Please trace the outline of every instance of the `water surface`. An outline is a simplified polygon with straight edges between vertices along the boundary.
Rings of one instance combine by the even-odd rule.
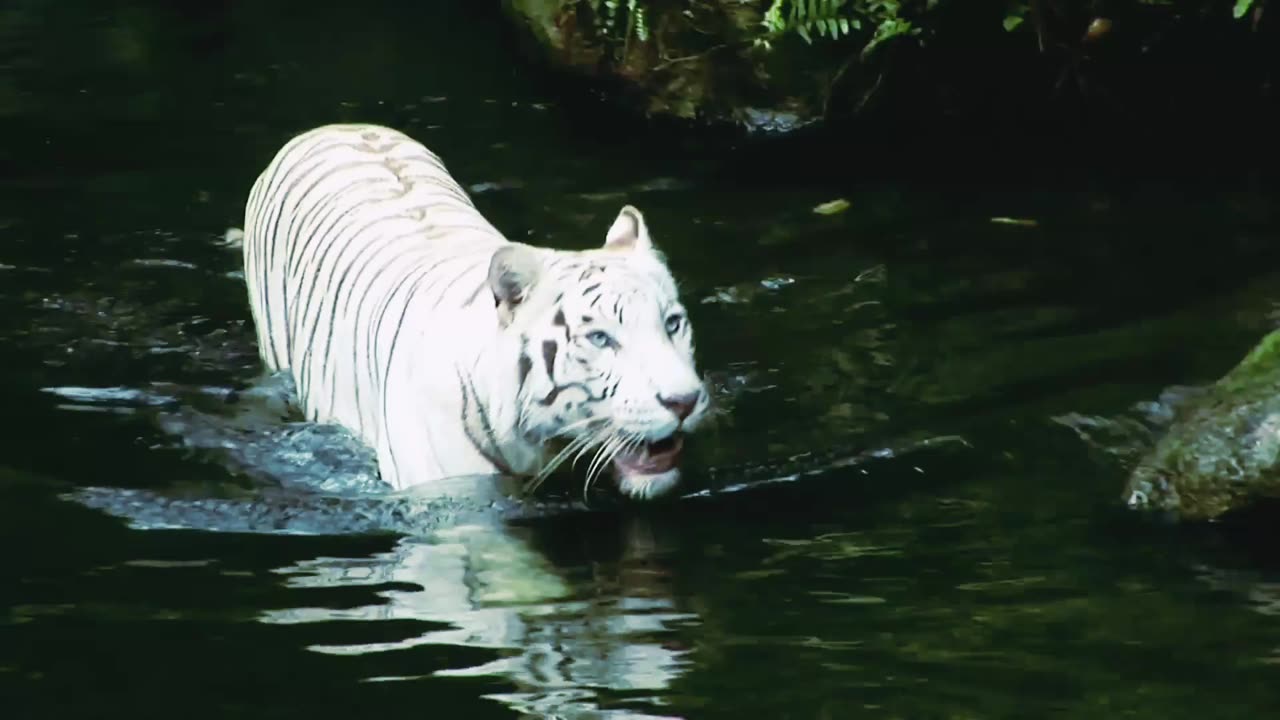
[[[1126,465],[1163,421],[1165,389],[1209,381],[1227,370],[1274,322],[1277,294],[1276,207],[1262,190],[1137,182],[903,180],[904,168],[858,168],[818,183],[753,160],[752,149],[656,135],[568,105],[549,81],[524,67],[490,13],[471,3],[364,3],[359,12],[315,3],[100,4],[19,2],[0,12],[0,125],[6,134],[0,190],[0,334],[6,353],[0,396],[11,417],[0,457],[0,538],[8,554],[0,600],[0,699],[22,719],[190,714],[244,718],[422,714],[446,717],[1261,717],[1280,707],[1280,568],[1258,528],[1175,529],[1128,516],[1117,507]],[[353,120],[391,123],[436,148],[490,218],[512,238],[567,247],[596,245],[622,202],[644,209],[691,305],[702,363],[721,387],[726,416],[696,444],[689,499],[647,512],[610,506],[502,526],[462,509],[444,523],[412,502],[370,510],[348,496],[374,486],[358,453],[320,430],[241,434],[228,392],[243,392],[259,372],[236,256],[217,241],[239,219],[251,180],[289,135],[318,123]],[[87,487],[105,491],[135,523],[63,498]],[[330,494],[310,506],[290,479],[305,475]],[[839,197],[852,205],[834,217],[811,209]],[[831,470],[782,483],[799,468]],[[274,486],[254,472],[281,470]]]

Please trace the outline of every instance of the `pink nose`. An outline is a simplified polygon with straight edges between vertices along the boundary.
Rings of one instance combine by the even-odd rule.
[[[681,420],[685,419],[692,413],[698,402],[700,394],[695,392],[686,394],[667,397],[660,395],[657,396],[658,401]]]

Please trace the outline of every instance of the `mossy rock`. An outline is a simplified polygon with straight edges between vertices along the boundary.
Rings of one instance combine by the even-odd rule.
[[[1122,497],[1130,508],[1168,513],[1183,520],[1211,520],[1247,506],[1260,498],[1280,498],[1280,330],[1267,335],[1238,365],[1218,381],[1184,403],[1167,432],[1130,475]]]

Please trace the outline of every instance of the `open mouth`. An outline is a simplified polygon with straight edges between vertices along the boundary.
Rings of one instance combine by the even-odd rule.
[[[641,446],[634,451],[616,456],[613,461],[614,465],[623,475],[654,474],[664,473],[674,468],[678,463],[684,439],[677,433],[659,441]]]

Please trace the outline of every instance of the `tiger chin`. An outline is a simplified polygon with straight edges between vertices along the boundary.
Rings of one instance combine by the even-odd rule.
[[[445,487],[445,480],[497,475],[532,478],[533,486],[564,464],[587,460],[587,488],[611,466],[619,494],[639,501],[667,496],[681,483],[680,458],[686,438],[702,424],[711,396],[696,369],[692,327],[663,254],[654,246],[643,213],[630,205],[621,208],[598,247],[567,251],[510,241],[482,216],[438,156],[404,133],[384,126],[355,123],[325,125],[297,135],[280,148],[249,191],[243,233],[232,233],[243,252],[245,281],[262,361],[268,372],[289,371],[307,420],[342,425],[376,451],[379,476],[394,489]]]
[[[620,491],[630,498],[640,500],[650,500],[668,495],[680,484],[682,473],[678,466],[681,438],[677,437],[663,442],[673,450],[653,450],[647,447],[645,453],[624,458],[615,458],[613,462]]]

